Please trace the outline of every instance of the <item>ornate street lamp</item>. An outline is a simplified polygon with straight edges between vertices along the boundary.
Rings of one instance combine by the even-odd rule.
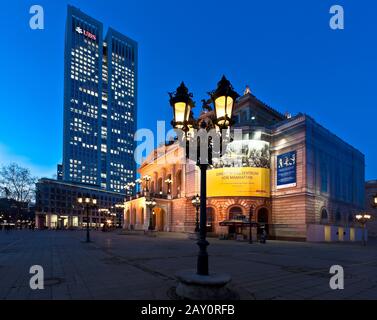
[[[85,197],[79,197],[77,200],[78,203],[83,206],[86,210],[87,217],[86,232],[86,242],[89,243],[90,241],[90,237],[89,218],[89,211],[92,207],[93,208],[97,207],[97,201],[95,198]]]
[[[235,102],[239,95],[234,91],[232,86],[224,75],[218,84],[217,89],[209,93],[214,104],[215,112],[215,117],[217,126],[221,129],[226,129],[233,124],[232,121],[232,117],[233,109]]]
[[[198,233],[200,229],[199,226],[199,217],[200,201],[200,197],[198,194],[192,198],[192,203],[196,210],[196,219],[195,228],[195,232]]]
[[[148,193],[149,193],[149,182],[151,181],[151,177],[149,175],[145,175],[143,178],[143,179],[145,183],[145,192]]]
[[[173,120],[171,124],[175,128],[181,129],[187,131],[190,118],[192,108],[194,107],[194,103],[192,99],[193,95],[188,92],[188,88],[185,85],[183,81],[177,89],[175,93],[169,93],[170,97],[170,104],[173,108]]]
[[[188,133],[192,128],[197,127],[207,131],[214,129],[210,122],[195,120],[191,112],[194,105],[192,98],[193,96],[182,82],[175,92],[169,93],[170,99],[170,104],[173,109],[173,113],[174,117],[172,122],[173,128],[182,130],[185,134],[184,137],[186,141],[186,157],[190,159],[190,154],[188,151],[188,139],[201,140],[202,138],[193,131],[189,136]],[[197,274],[203,276],[208,276],[208,258],[207,247],[209,244],[206,238],[206,221],[207,223],[206,202],[207,197],[206,188],[206,172],[209,165],[212,165],[212,139],[207,139],[208,144],[204,146],[208,152],[208,157],[202,157],[200,148],[202,143],[197,144],[196,156],[195,160],[200,169],[200,211],[199,242],[198,240],[199,251],[197,265]],[[217,89],[209,93],[215,108],[215,116],[214,123],[221,129],[228,129],[232,122],[232,114],[235,102],[238,96],[229,81],[224,77],[218,82]],[[217,134],[219,135],[221,141],[222,130],[219,130]]]
[[[172,183],[172,179],[169,178],[165,180],[165,182],[167,185],[167,193],[170,194],[171,192],[171,188],[170,188]]]
[[[249,244],[252,244],[253,243],[252,236],[252,218],[254,214],[255,207],[253,204],[250,208],[249,213]]]
[[[362,225],[363,229],[363,237],[362,242],[363,240],[363,245],[366,246],[366,236],[365,238],[366,223],[371,220],[371,215],[367,213],[363,213],[355,216],[356,220]]]
[[[134,188],[136,184],[135,182],[131,182],[129,183],[132,193],[133,193]]]
[[[140,191],[140,187],[142,183],[142,179],[139,178],[135,180],[136,186],[137,184],[137,188],[136,192],[139,193]]]
[[[154,230],[153,221],[153,216],[152,211],[153,209],[156,205],[157,204],[154,198],[147,198],[145,202],[146,205],[149,209],[150,214],[149,225],[148,229],[149,231],[153,231]]]

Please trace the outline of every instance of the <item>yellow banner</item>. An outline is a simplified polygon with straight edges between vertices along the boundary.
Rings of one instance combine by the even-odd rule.
[[[235,167],[231,167],[227,168],[223,168],[208,170],[207,173],[207,197],[225,197],[229,196],[252,197],[270,197],[270,169],[263,168],[243,167],[239,168]]]

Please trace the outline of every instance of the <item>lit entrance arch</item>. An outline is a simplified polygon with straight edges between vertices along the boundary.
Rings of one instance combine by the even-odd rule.
[[[242,207],[238,206],[233,206],[229,211],[229,220],[239,220],[243,218],[244,218]],[[241,228],[239,227],[233,226],[229,226],[228,230],[228,234],[234,236],[239,233],[241,233]]]
[[[152,211],[152,224],[153,226],[155,231],[165,231],[166,229],[166,223],[167,219],[166,216],[166,212],[163,208],[157,207],[155,207]]]
[[[125,225],[128,229],[129,228],[130,222],[130,210],[128,209],[126,213],[125,221]]]

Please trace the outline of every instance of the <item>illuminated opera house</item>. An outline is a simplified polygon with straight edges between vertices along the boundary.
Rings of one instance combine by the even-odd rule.
[[[242,222],[250,219],[254,222],[252,232],[254,238],[264,227],[270,239],[280,239],[310,241],[354,241],[360,239],[362,231],[355,222],[354,217],[364,208],[364,155],[359,151],[316,122],[313,118],[305,114],[289,115],[280,113],[259,100],[247,88],[244,93],[238,100],[233,113],[235,124],[233,129],[242,129],[242,137],[227,145],[224,156],[207,171],[207,234],[226,239],[247,239],[249,232]],[[124,228],[131,230],[144,230],[153,229],[157,231],[192,233],[196,225],[196,209],[191,200],[199,193],[199,172],[194,162],[181,163],[184,151],[176,141],[159,147],[146,158],[139,168],[141,186],[137,196],[127,199],[124,206]],[[212,111],[204,110],[200,117],[205,121],[209,120]],[[152,196],[154,200],[153,206],[146,205]]]

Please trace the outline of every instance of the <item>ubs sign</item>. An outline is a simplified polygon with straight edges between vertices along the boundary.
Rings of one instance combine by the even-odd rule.
[[[83,29],[80,27],[76,27],[75,31],[80,34],[82,34],[87,37],[95,41],[96,39],[96,35],[95,35],[88,31]]]

